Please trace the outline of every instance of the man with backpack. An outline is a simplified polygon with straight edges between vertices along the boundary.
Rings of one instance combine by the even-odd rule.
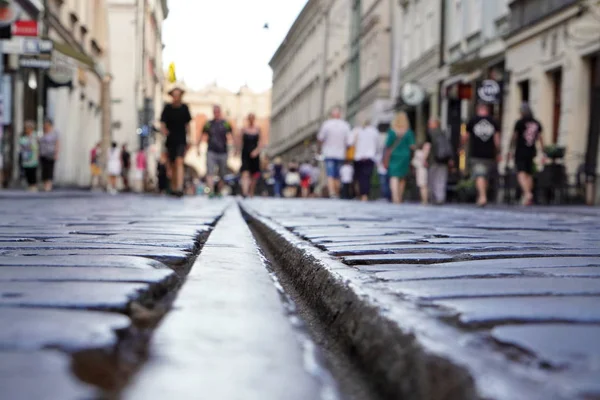
[[[443,204],[446,200],[447,185],[448,177],[448,170],[453,164],[453,160],[454,152],[450,140],[445,132],[440,127],[439,119],[431,118],[428,123],[428,129],[426,143],[429,143],[429,155],[428,159],[429,169],[429,181],[433,203],[439,205]]]

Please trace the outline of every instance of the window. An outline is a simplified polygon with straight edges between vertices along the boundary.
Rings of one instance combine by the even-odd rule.
[[[429,9],[427,12],[426,21],[424,32],[425,32],[424,45],[424,50],[429,50],[433,45],[435,36],[435,32],[436,26],[435,26],[433,10]]]
[[[482,0],[471,0],[469,11],[468,22],[467,20],[468,26],[468,35],[473,34],[480,30],[484,17],[482,5]]]
[[[453,26],[453,35],[452,33],[453,44],[461,40],[462,34],[463,19],[462,10],[462,0],[454,0],[453,17],[450,21],[452,21],[451,25]]]
[[[424,43],[423,37],[424,35],[424,31],[422,22],[423,18],[422,11],[422,5],[418,0],[413,7],[414,23],[414,36],[415,46],[413,46],[413,54],[412,61],[417,60],[421,55],[423,51]]]

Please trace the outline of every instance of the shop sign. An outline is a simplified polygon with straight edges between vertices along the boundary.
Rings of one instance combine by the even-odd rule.
[[[19,21],[15,21],[12,27],[12,33],[14,36],[25,37],[38,37],[38,22],[35,20],[21,20]]]
[[[53,48],[53,42],[50,40],[34,38],[16,37],[12,37],[11,39],[2,41],[2,51],[6,54],[27,55],[50,54]]]
[[[46,59],[31,57],[21,57],[19,61],[19,65],[24,68],[43,69],[49,69],[51,66],[51,59]]]
[[[502,93],[502,87],[499,81],[488,79],[480,82],[477,89],[477,95],[478,99],[484,102],[489,103],[499,103],[501,99]]]

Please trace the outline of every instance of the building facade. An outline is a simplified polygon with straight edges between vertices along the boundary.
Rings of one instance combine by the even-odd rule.
[[[492,115],[501,122],[503,111],[503,100],[502,89],[506,79],[504,54],[505,44],[502,36],[508,32],[509,0],[488,1],[484,0],[445,0],[442,5],[443,37],[442,49],[444,65],[441,74],[441,107],[440,112],[442,123],[449,131],[455,148],[459,147],[462,126],[474,114],[474,107],[478,99],[478,90],[483,81],[490,80],[497,83],[497,97],[493,104]]]
[[[443,62],[441,49],[442,39],[442,12],[443,0],[404,0],[397,3],[397,18],[395,22],[395,31],[396,54],[398,64],[396,96],[400,87],[407,83],[415,83],[424,89],[426,96],[422,103],[414,107],[407,107],[407,111],[418,141],[423,140],[426,132],[427,120],[432,117],[440,117],[440,81]]]
[[[600,0],[584,1],[566,0],[554,1],[549,4],[532,0],[516,0],[511,3],[510,31],[506,39],[506,65],[510,73],[510,81],[506,96],[506,106],[504,115],[503,146],[507,152],[512,126],[518,117],[519,104],[527,101],[542,124],[545,143],[566,148],[565,162],[569,176],[573,177],[582,166],[589,177],[600,172],[598,167],[600,124]]]
[[[346,7],[351,7],[350,40],[350,57],[347,90],[346,94],[347,118],[353,125],[361,125],[367,122],[376,125],[384,123],[389,123],[393,109],[393,92],[391,84],[392,66],[393,62],[392,51],[392,12],[396,2],[392,0],[355,0],[348,1]]]
[[[269,63],[273,71],[271,133],[269,151],[269,155],[287,155],[305,151],[310,141],[315,137],[326,108],[324,101],[325,50],[327,21],[325,10],[328,5],[326,0],[309,0],[299,15]]]
[[[85,1],[81,0],[61,1],[49,0],[45,18],[41,18],[44,11],[40,1],[19,0],[14,2],[19,14],[19,20],[30,21],[40,20],[46,22],[37,27],[39,44],[50,43],[49,68],[40,68],[32,64],[24,64],[23,41],[16,37],[4,42],[3,50],[7,55],[3,85],[4,98],[11,101],[4,103],[3,148],[6,175],[12,177],[13,183],[19,183],[18,140],[26,120],[40,121],[40,117],[50,117],[59,133],[61,143],[59,155],[55,168],[55,180],[57,185],[70,186],[89,186],[89,150],[103,138],[106,146],[110,132],[110,113],[105,101],[110,94],[110,78],[109,49],[107,25],[107,8],[104,0]],[[41,60],[45,58],[41,50],[32,58]]]
[[[113,73],[113,94],[111,99],[113,116],[113,139],[120,144],[126,143],[132,149],[148,146],[163,105],[163,96],[165,80],[162,70],[163,59],[162,24],[168,13],[167,0],[107,0],[109,16],[109,34],[111,46],[111,69]]]

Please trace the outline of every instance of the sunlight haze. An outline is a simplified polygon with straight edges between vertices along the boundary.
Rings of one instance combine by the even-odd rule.
[[[277,48],[284,38],[288,30],[305,4],[307,0],[221,0],[217,2],[205,0],[169,0],[169,17],[165,20],[163,34],[165,46],[163,59],[165,68],[171,62],[175,62],[178,80],[184,81],[190,88],[201,88],[216,81],[219,85],[232,90],[237,90],[241,85],[248,84],[252,89],[260,91],[268,89],[271,85],[271,70],[268,63]],[[269,29],[262,29],[265,23],[269,23]]]

